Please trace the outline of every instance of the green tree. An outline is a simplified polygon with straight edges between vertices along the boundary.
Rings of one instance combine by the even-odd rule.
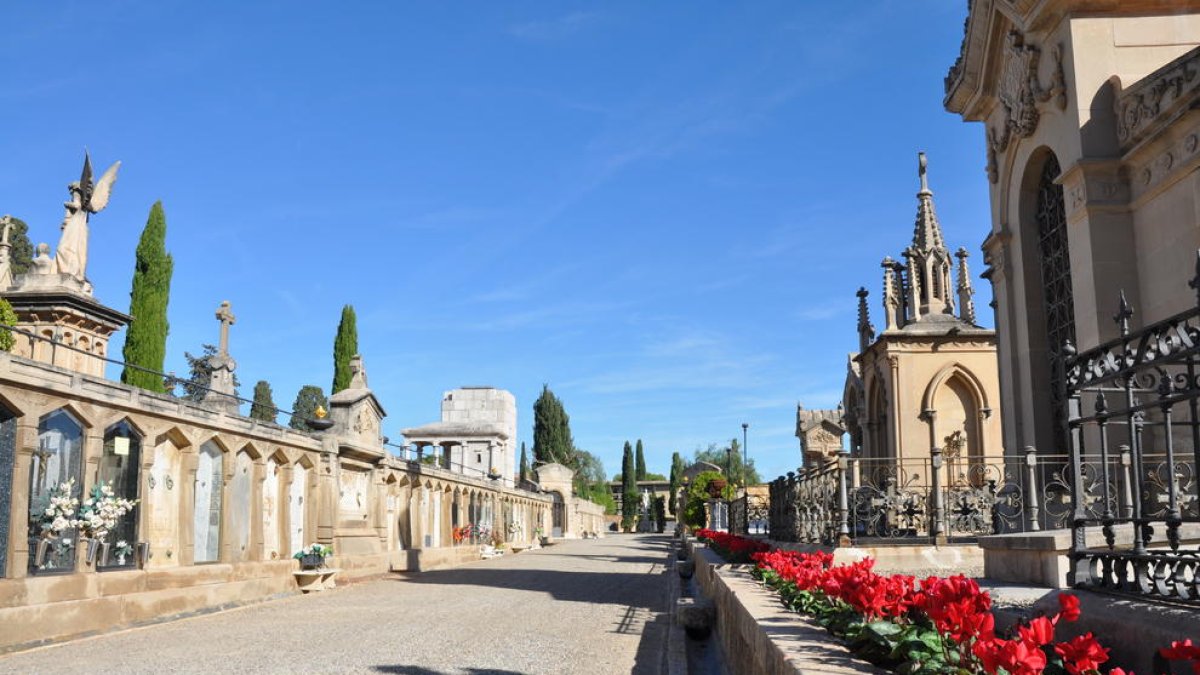
[[[670,473],[669,499],[667,505],[672,516],[676,514],[676,508],[677,494],[681,485],[683,474],[685,468],[683,460],[678,452],[673,452]]]
[[[519,475],[520,480],[524,482],[531,480],[530,466],[528,461],[525,442],[522,442],[521,449]]]
[[[278,414],[278,409],[273,400],[273,392],[268,382],[264,380],[260,380],[255,384],[253,399],[249,416],[254,419],[274,423]]]
[[[22,220],[12,216],[9,237],[10,248],[9,255],[11,273],[14,277],[27,272],[31,264],[33,256],[33,247],[28,237],[28,225]]]
[[[130,314],[133,318],[127,330],[122,359],[128,364],[122,372],[122,382],[150,391],[162,393],[166,391],[161,373],[164,365],[169,327],[167,312],[173,269],[173,258],[165,249],[166,221],[161,201],[152,206],[135,253],[135,267],[131,289]]]
[[[575,469],[574,446],[569,425],[569,418],[560,400],[549,390],[548,385],[544,384],[542,393],[534,403],[534,427],[533,452],[535,460],[539,463],[557,462]]]
[[[638,439],[636,443],[636,466],[635,471],[636,479],[640,481],[647,480],[646,473],[646,465],[642,440]]]
[[[665,499],[661,496],[654,496],[652,502],[653,515],[656,525],[656,531],[660,533],[664,532],[666,519]]]
[[[184,393],[183,397],[189,400],[198,402],[204,399],[211,380],[212,367],[209,359],[217,354],[217,347],[211,344],[202,344],[202,355],[196,356],[189,352],[185,352],[185,359],[188,363],[190,374],[189,380],[182,382]],[[236,373],[233,373],[234,396],[238,396],[238,390],[240,386]]]
[[[714,479],[726,479],[722,473],[714,471],[706,471],[697,475],[688,489],[682,522],[693,528],[705,527],[707,523],[706,501],[715,498],[708,492],[708,484]],[[734,489],[731,483],[727,483],[718,498],[728,500],[734,498]]]
[[[622,528],[627,531],[631,529],[637,514],[639,497],[636,482],[636,470],[633,450],[628,440],[624,446],[623,454],[622,473]]]
[[[7,326],[15,326],[17,322],[17,316],[12,306],[7,300],[0,298],[0,325]],[[16,342],[12,332],[4,329],[0,329],[0,351],[11,351]]]
[[[705,448],[697,448],[694,455],[694,462],[708,462],[721,468],[722,472],[726,471],[728,461],[731,479],[736,479],[740,485],[743,478],[740,445],[737,439],[733,439],[729,446],[719,446],[714,443]],[[750,459],[746,466],[745,479],[749,485],[761,484],[762,481],[754,465],[754,460]],[[730,453],[726,454],[726,448],[730,448]]]
[[[315,417],[315,412],[318,407],[327,408],[328,402],[321,388],[315,385],[304,385],[298,392],[292,407],[292,415],[289,422],[289,426],[295,429],[308,430],[305,420]]]
[[[347,388],[351,381],[350,362],[352,357],[358,354],[358,345],[356,323],[356,315],[352,306],[347,304],[343,308],[334,343],[333,353],[334,365],[334,372],[331,393],[335,394]]]

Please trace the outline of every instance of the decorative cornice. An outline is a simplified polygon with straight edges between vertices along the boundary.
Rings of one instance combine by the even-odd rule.
[[[1147,76],[1127,89],[1118,92],[1115,100],[1118,139],[1124,149],[1128,149],[1152,135],[1153,131],[1189,109],[1200,99],[1200,47],[1188,52]]]

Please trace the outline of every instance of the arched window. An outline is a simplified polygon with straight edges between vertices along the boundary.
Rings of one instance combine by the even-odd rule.
[[[7,555],[11,515],[10,510],[12,491],[12,481],[15,458],[16,430],[17,416],[0,404],[0,579],[7,575]]]
[[[139,470],[142,438],[127,421],[122,420],[107,429],[104,436],[104,446],[98,469],[98,484],[111,486],[114,498],[136,500],[140,498]],[[110,553],[106,564],[99,562],[97,568],[130,567],[135,564],[133,551],[138,539],[138,509],[136,505],[132,510],[119,518],[116,524],[107,534],[106,541],[110,546]]]
[[[1062,170],[1056,158],[1051,154],[1043,166],[1037,189],[1035,219],[1037,234],[1047,352],[1049,357],[1048,370],[1050,374],[1050,399],[1055,412],[1056,429],[1063,413],[1063,402],[1060,397],[1062,384],[1056,365],[1066,341],[1076,342],[1067,226],[1062,186],[1055,182]],[[1055,433],[1056,442],[1062,442],[1062,434]]]
[[[77,513],[82,490],[81,483],[83,427],[68,411],[59,408],[40,419],[38,430],[38,445],[33,454],[30,476],[29,504],[30,568],[36,572],[56,571],[63,572],[73,571],[77,545],[75,528],[70,525],[71,515],[62,513],[62,506],[67,505],[72,512]]]
[[[219,559],[221,514],[223,482],[223,451],[214,443],[210,441],[201,446],[198,458],[194,492],[194,563],[215,562]]]

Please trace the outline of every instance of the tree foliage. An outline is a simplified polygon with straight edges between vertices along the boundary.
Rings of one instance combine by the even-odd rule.
[[[672,515],[676,515],[676,496],[680,487],[683,473],[686,468],[683,460],[681,456],[678,452],[674,452],[672,456],[669,483],[670,481],[668,505],[669,510]]]
[[[730,480],[735,480],[738,485],[742,485],[744,479],[748,485],[762,484],[762,481],[755,467],[752,457],[747,464],[744,477],[742,471],[743,462],[740,450],[740,444],[737,439],[732,439],[731,444],[724,446],[719,446],[715,443],[710,444],[707,448],[696,448],[693,461],[711,463],[726,471],[728,460]],[[726,448],[731,449],[727,457]]]
[[[210,385],[212,369],[210,358],[217,354],[217,347],[207,343],[202,345],[202,354],[197,356],[185,351],[185,359],[188,364],[190,376],[187,381],[181,382],[184,390],[183,398],[193,401],[198,402],[203,400]],[[233,373],[234,396],[238,396],[238,390],[241,386],[236,374]]]
[[[12,306],[7,300],[0,298],[0,325],[7,326],[15,326],[17,322],[17,316]],[[0,329],[0,351],[11,351],[15,343],[14,335],[11,331]]]
[[[560,400],[549,390],[548,385],[544,384],[542,393],[534,403],[534,425],[533,452],[535,460],[539,463],[557,462],[573,468],[577,468],[573,457],[575,450],[569,424],[569,418]]]
[[[632,447],[626,440],[623,451],[622,476],[622,528],[628,531],[632,526],[637,513],[637,509],[639,498],[636,482],[636,469],[634,455]]]
[[[636,443],[635,470],[636,480],[640,481],[647,480],[647,473],[642,440],[638,439]]]
[[[319,406],[327,408],[328,402],[321,388],[315,385],[304,385],[298,392],[292,407],[292,415],[289,421],[289,426],[295,429],[308,430],[305,420],[315,417],[315,411]]]
[[[519,469],[519,479],[523,482],[531,481],[530,467],[527,455],[525,442],[522,442]]]
[[[9,242],[11,247],[9,253],[10,269],[13,276],[26,273],[31,265],[34,251],[33,246],[28,236],[28,226],[22,219],[11,217],[12,226],[9,235]]]
[[[707,527],[707,519],[706,502],[713,498],[708,492],[708,484],[715,479],[726,479],[722,473],[714,471],[706,471],[698,474],[688,488],[686,502],[684,509],[683,522],[693,528]],[[728,482],[721,493],[720,499],[731,500],[735,495],[733,485]]]
[[[278,408],[273,400],[273,392],[268,382],[264,380],[260,380],[255,384],[253,399],[249,416],[254,419],[274,423],[278,414]]]
[[[350,359],[358,353],[358,344],[356,324],[356,315],[352,306],[348,304],[343,307],[333,347],[334,371],[331,393],[335,394],[347,388],[351,381]]]
[[[166,342],[169,331],[167,312],[173,269],[173,258],[165,249],[166,221],[161,201],[152,206],[135,253],[135,267],[130,295],[130,314],[133,318],[127,330],[122,359],[127,363],[147,370],[125,366],[121,378],[122,382],[147,390],[161,393],[166,391],[161,373],[163,369],[166,353]]]

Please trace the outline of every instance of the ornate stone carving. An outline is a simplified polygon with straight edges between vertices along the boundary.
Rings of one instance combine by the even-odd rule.
[[[106,206],[120,166],[119,160],[107,169],[98,181],[94,181],[89,157],[85,152],[85,162],[80,180],[67,186],[72,199],[64,203],[65,213],[61,237],[55,256],[57,272],[72,277],[81,284],[86,283],[86,270],[88,245],[88,224],[90,214],[102,211]]]
[[[1137,141],[1154,120],[1182,99],[1184,95],[1200,87],[1200,50],[1195,50],[1165,66],[1120,94],[1115,103],[1118,121],[1117,128],[1118,141],[1126,147]]]
[[[1004,118],[999,127],[988,127],[988,179],[994,183],[999,180],[998,155],[1007,150],[1013,138],[1027,138],[1035,132],[1040,119],[1038,104],[1053,100],[1060,110],[1065,109],[1067,101],[1061,47],[1055,46],[1051,52],[1055,67],[1049,87],[1042,87],[1038,76],[1041,48],[1026,42],[1020,31],[1012,30],[1007,36],[1005,46],[1005,58],[998,85],[997,96],[1003,108]]]

